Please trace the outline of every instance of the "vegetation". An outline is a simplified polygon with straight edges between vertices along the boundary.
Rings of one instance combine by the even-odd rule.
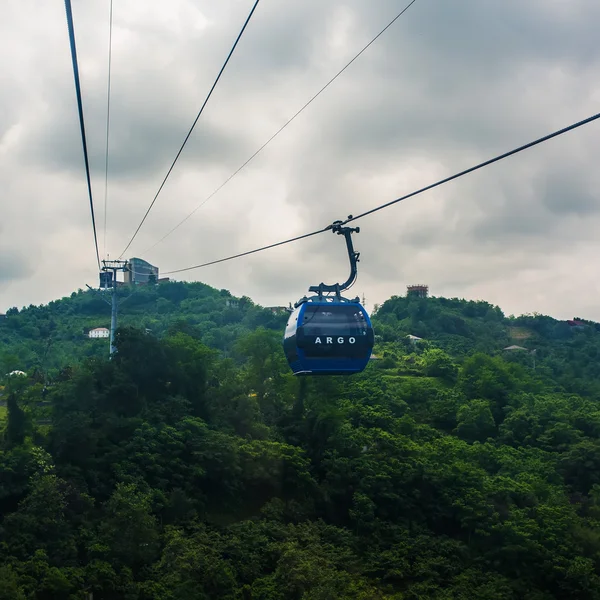
[[[159,285],[121,288],[119,292],[119,324],[135,326],[158,336],[177,330],[200,336],[207,345],[228,353],[240,336],[261,326],[278,330],[285,325],[285,316],[277,316],[257,306],[247,297],[235,298],[226,290],[219,291],[201,283],[168,282]],[[0,321],[0,374],[16,369],[25,370],[37,369],[54,375],[65,365],[86,357],[105,357],[109,347],[101,340],[88,338],[87,334],[90,329],[98,327],[110,327],[110,307],[100,293],[80,290],[69,297],[41,306],[30,306],[21,310],[15,307],[8,310],[6,319]]]
[[[28,376],[6,376],[1,396],[6,412],[0,458],[0,599],[135,600],[187,600],[220,598],[235,600],[419,600],[600,599],[600,407],[598,361],[600,334],[595,322],[576,327],[539,315],[506,318],[499,309],[484,302],[393,297],[376,310],[377,357],[362,374],[351,377],[293,378],[287,367],[280,345],[284,318],[200,284],[172,284],[139,290],[127,302],[113,360],[106,358],[107,342],[85,339],[82,328],[102,325],[107,313],[101,299],[82,291],[48,306],[12,311],[0,327],[3,372],[22,368]],[[527,350],[503,350],[513,343]]]

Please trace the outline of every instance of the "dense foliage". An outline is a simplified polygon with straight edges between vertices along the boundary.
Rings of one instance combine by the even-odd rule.
[[[235,298],[226,290],[219,291],[201,283],[166,282],[156,286],[125,287],[119,289],[119,325],[135,325],[158,336],[174,330],[184,331],[201,336],[205,344],[228,352],[240,336],[261,326],[278,329],[285,325],[285,316],[278,316],[257,306],[247,297]],[[101,340],[88,338],[87,333],[91,328],[110,327],[110,296],[95,292],[78,290],[69,297],[40,306],[31,305],[21,310],[15,307],[7,310],[6,318],[0,321],[0,374],[16,369],[27,370],[36,368],[45,372],[55,373],[66,364],[84,357],[104,357],[109,347]]]
[[[575,327],[539,315],[507,319],[498,308],[484,302],[394,297],[379,308],[374,319],[377,336],[376,357],[362,375],[295,379],[288,371],[281,345],[281,319],[245,300],[242,306],[223,301],[229,295],[198,284],[171,284],[137,292],[141,304],[128,304],[130,324],[119,330],[114,360],[105,358],[106,343],[84,339],[81,328],[98,325],[91,293],[10,314],[0,328],[10,368],[34,368],[28,375],[6,377],[2,398],[7,410],[0,460],[0,600],[52,599],[93,600],[194,600],[218,598],[237,600],[417,600],[600,599],[600,405],[597,364],[600,336],[593,322]],[[172,293],[170,311],[157,310],[164,293]],[[44,363],[37,347],[49,339],[55,333]]]

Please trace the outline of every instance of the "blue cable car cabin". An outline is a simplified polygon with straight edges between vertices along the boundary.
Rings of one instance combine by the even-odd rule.
[[[340,375],[357,373],[363,371],[369,362],[374,342],[374,334],[370,319],[365,309],[357,302],[328,301],[318,298],[302,302],[291,314],[287,324],[284,336],[284,351],[289,364],[295,375]]]

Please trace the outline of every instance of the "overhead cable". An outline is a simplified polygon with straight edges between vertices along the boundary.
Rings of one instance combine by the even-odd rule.
[[[107,110],[106,133],[105,173],[104,206],[104,235],[103,233],[104,243],[103,254],[106,258],[106,248],[107,222],[108,178],[109,156],[109,143],[110,121],[111,82],[112,45],[113,13],[113,0],[110,0],[109,21],[109,33],[108,56],[108,70],[107,93]]]
[[[331,225],[327,227],[310,233],[305,234],[283,241],[249,251],[198,265],[181,269],[165,272],[164,275],[168,275],[191,270],[208,266],[239,258],[245,256],[265,250],[310,237],[324,232],[331,229]]]
[[[582,126],[600,118],[600,113],[597,114],[533,141],[465,170],[401,197],[369,210],[356,216],[347,219],[344,224],[364,217],[395,204],[456,179],[511,156]]]
[[[180,148],[175,158],[141,221],[129,242],[119,257],[120,259],[131,245],[140,230],[172,171],[205,107],[220,79],[247,26],[258,5],[260,0],[256,0],[246,20],[233,45],[210,90]]]
[[[65,0],[65,5],[67,20],[74,77],[77,100],[85,166],[90,207],[96,255],[99,271],[100,269],[100,263],[97,233],[93,201],[90,171],[87,146],[80,82],[78,65],[71,2],[70,0]]]
[[[255,158],[317,98],[382,35],[417,1],[413,0],[399,13],[366,45],[314,95],[256,151],[235,171],[220,185],[211,193],[181,221],[153,245],[144,251],[144,255],[163,241],[182,225],[210,200]]]
[[[395,204],[468,174],[554,138],[594,121],[600,119],[600,112],[592,116],[533,141],[474,166],[415,191],[355,216],[348,217],[342,224],[346,224],[364,217]],[[266,246],[217,260],[182,269],[174,270],[165,274],[172,274],[204,267],[231,260],[296,241],[331,230],[332,226],[330,225],[322,229]]]

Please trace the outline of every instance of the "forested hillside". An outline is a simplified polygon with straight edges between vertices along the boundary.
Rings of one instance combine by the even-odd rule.
[[[226,290],[220,291],[201,283],[166,282],[155,286],[125,287],[119,289],[119,324],[136,326],[157,336],[176,330],[191,332],[195,335],[201,335],[205,344],[227,352],[238,337],[260,326],[275,328],[283,328],[287,317],[275,315],[258,307],[247,297],[235,298]],[[0,374],[16,369],[23,370],[37,368],[46,371],[55,371],[70,362],[86,357],[104,357],[108,351],[107,341],[87,338],[87,330],[98,327],[110,327],[110,295],[106,295],[106,300],[97,292],[79,290],[69,297],[40,306],[29,306],[19,311],[16,307],[7,310],[7,318],[0,322]]]
[[[600,374],[597,367],[600,335],[594,322],[570,324],[541,316],[505,317],[499,308],[484,302],[393,297],[375,311],[376,357],[362,374],[350,377],[293,378],[280,348],[284,318],[201,284],[171,284],[136,291],[124,305],[115,358],[107,360],[107,340],[86,340],[82,329],[107,324],[108,308],[91,293],[80,293],[47,306],[11,312],[0,326],[3,367],[29,369],[27,376],[5,377],[3,395],[7,410],[0,461],[0,599],[143,600],[324,600],[345,599],[532,600],[600,598]]]

